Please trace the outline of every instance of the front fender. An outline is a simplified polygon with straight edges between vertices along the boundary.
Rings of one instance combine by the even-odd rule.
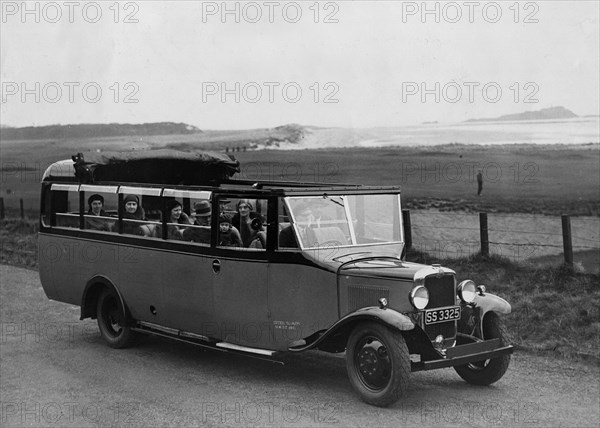
[[[492,311],[497,312],[503,314],[507,314],[511,313],[511,305],[505,300],[498,296],[489,293],[485,293],[484,295],[477,294],[473,302],[474,306],[480,308],[481,319],[483,319],[486,313]]]
[[[507,301],[495,295],[486,292],[484,295],[477,294],[473,302],[469,305],[461,304],[462,310],[461,318],[458,324],[458,331],[469,334],[475,334],[475,328],[479,329],[479,334],[482,335],[483,329],[483,321],[487,313],[492,312],[496,312],[500,314],[507,314],[511,313],[511,306]]]
[[[373,321],[381,323],[393,329],[404,331],[412,330],[415,326],[412,320],[407,316],[392,309],[373,306],[359,309],[343,317],[322,333],[315,339],[306,345],[289,347],[289,351],[296,352],[300,352],[317,348],[330,352],[340,352],[344,351],[348,337],[353,328],[358,322]]]

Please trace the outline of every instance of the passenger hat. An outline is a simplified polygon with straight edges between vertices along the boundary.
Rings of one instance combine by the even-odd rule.
[[[239,200],[236,206],[237,209],[239,210],[240,205],[244,204],[248,206],[250,210],[253,210],[253,206],[248,199],[243,199]]]
[[[194,205],[196,215],[204,217],[204,216],[208,216],[211,215],[211,206],[209,201],[207,200],[203,200],[198,202]]]
[[[168,199],[167,202],[166,206],[167,208],[167,212],[169,212],[178,206],[181,207],[182,205],[178,200],[174,199]]]
[[[123,200],[124,205],[125,204],[128,202],[136,202],[139,206],[139,200],[138,196],[134,195],[126,195]]]
[[[101,202],[104,206],[104,197],[98,194],[92,194],[88,199],[88,205],[91,206],[92,202],[97,200]]]
[[[221,214],[219,217],[219,223],[227,223],[231,224],[231,218],[229,215],[225,214]]]

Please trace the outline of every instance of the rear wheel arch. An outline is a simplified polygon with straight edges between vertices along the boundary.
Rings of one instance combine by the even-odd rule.
[[[128,314],[127,308],[120,292],[110,279],[104,276],[96,276],[88,281],[85,287],[82,297],[80,319],[82,320],[88,318],[96,319],[97,315],[97,302],[103,290],[106,289],[112,290],[119,298],[123,312],[123,316],[127,318]]]

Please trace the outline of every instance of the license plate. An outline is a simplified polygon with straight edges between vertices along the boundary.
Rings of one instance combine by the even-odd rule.
[[[432,324],[456,320],[460,319],[460,306],[454,306],[452,307],[447,307],[428,310],[425,311],[425,324]]]

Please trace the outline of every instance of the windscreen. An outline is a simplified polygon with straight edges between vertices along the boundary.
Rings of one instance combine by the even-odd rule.
[[[290,210],[296,239],[301,243],[303,248],[310,248],[328,246],[342,246],[380,244],[401,241],[400,203],[398,194],[382,194],[378,195],[328,195],[304,197],[289,197],[285,199]]]

